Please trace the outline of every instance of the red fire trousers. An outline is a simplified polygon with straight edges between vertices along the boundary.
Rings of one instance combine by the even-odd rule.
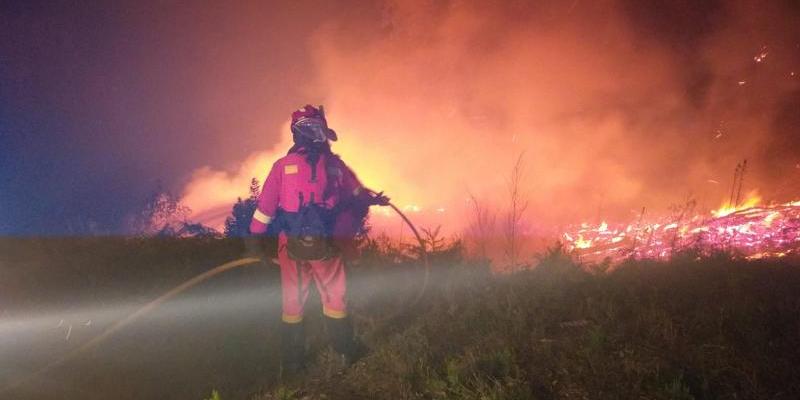
[[[313,279],[321,299],[324,315],[330,318],[340,319],[347,317],[346,302],[346,280],[343,259],[339,256],[322,260],[310,261],[294,260],[289,257],[285,237],[282,233],[279,239],[278,258],[281,270],[282,292],[282,320],[287,323],[301,323],[303,316],[304,306],[309,294],[309,285]]]

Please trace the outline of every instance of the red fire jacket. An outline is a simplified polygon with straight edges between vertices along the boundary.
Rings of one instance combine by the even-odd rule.
[[[332,208],[341,202],[347,202],[348,206],[340,210],[334,223],[333,236],[340,247],[347,247],[345,242],[350,241],[360,228],[361,220],[369,204],[369,195],[350,168],[337,156],[322,153],[314,171],[306,160],[303,148],[300,151],[291,153],[276,161],[273,165],[262,188],[250,227],[251,234],[262,234],[266,232],[267,226],[274,218],[279,208],[287,212],[295,212],[299,209],[301,197],[304,204],[311,202],[323,205],[327,208]],[[330,180],[332,180],[327,199],[325,191]],[[334,157],[329,164],[328,157]]]

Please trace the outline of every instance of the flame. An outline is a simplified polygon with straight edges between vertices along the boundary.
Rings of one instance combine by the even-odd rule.
[[[770,227],[775,219],[779,217],[781,215],[780,213],[776,211],[769,214],[764,218],[763,223],[765,226]]]
[[[592,240],[585,240],[582,235],[578,234],[576,239],[573,244],[575,248],[580,249],[587,249],[591,247],[592,247]]]
[[[711,212],[712,216],[719,218],[733,213],[751,208],[757,206],[761,202],[761,198],[757,191],[755,190],[750,192],[742,203],[734,205],[729,202],[724,203],[720,208]]]
[[[437,226],[458,233],[473,217],[464,196],[474,194],[499,222],[508,210],[509,175],[517,155],[525,153],[526,176],[520,181],[523,200],[529,202],[523,222],[534,226],[524,232],[532,232],[590,218],[597,206],[604,209],[606,222],[626,217],[631,208],[663,209],[674,201],[676,192],[706,190],[709,199],[724,196],[720,177],[727,176],[733,157],[770,144],[775,109],[784,109],[786,82],[737,73],[752,65],[751,46],[733,57],[732,41],[711,33],[696,48],[711,78],[703,101],[687,95],[685,57],[675,57],[667,46],[647,46],[620,8],[590,3],[565,11],[554,1],[552,12],[564,12],[564,24],[541,19],[538,23],[508,23],[525,20],[510,14],[525,11],[534,20],[545,14],[528,7],[493,7],[490,2],[406,2],[395,0],[378,17],[363,24],[330,20],[290,47],[305,55],[310,66],[292,86],[301,94],[284,92],[279,85],[268,96],[326,105],[330,126],[340,134],[332,149],[350,165],[365,185],[387,194],[397,206],[417,205],[412,217],[421,227]],[[216,169],[200,168],[185,190],[184,200],[197,217],[228,214],[237,196],[246,196],[250,177],[262,179],[272,162],[288,148],[289,129],[285,126],[278,131],[252,130],[269,143],[283,143],[256,149],[243,163]],[[673,221],[661,221],[650,225],[613,229],[614,223],[607,223],[600,237],[585,232],[575,243],[585,250],[613,240],[615,245],[647,242],[651,231],[655,242]],[[731,99],[746,94],[760,98],[758,110],[730,110]],[[780,182],[769,182],[756,171],[748,176],[747,185],[762,184],[766,195],[773,195]],[[743,205],[725,205],[711,215],[721,218],[759,203],[747,198]],[[694,232],[714,233],[718,227],[668,228],[669,235],[687,236]],[[788,71],[781,58],[770,53],[767,64],[776,70]],[[698,141],[709,126],[718,128],[716,140]],[[389,209],[375,209],[374,215],[393,222]],[[591,34],[609,46],[595,46],[583,39]],[[274,103],[254,104],[252,109],[275,108]],[[265,75],[249,77],[253,82],[275,79]],[[749,14],[732,5],[731,13]],[[233,112],[237,119],[255,118]],[[748,86],[739,89],[732,77]],[[665,171],[681,179],[665,178]]]
[[[743,203],[736,207],[724,207],[714,212],[711,220],[698,215],[672,222],[669,217],[660,217],[655,221],[647,223],[634,223],[611,230],[606,222],[595,225],[583,223],[562,235],[568,248],[586,262],[595,262],[609,258],[617,262],[629,257],[644,258],[667,258],[678,251],[691,248],[705,253],[721,249],[734,250],[748,259],[781,258],[800,252],[800,201],[759,206],[761,199],[754,190]]]

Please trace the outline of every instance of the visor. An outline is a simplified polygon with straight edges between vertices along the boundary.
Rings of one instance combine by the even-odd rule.
[[[293,124],[291,129],[295,133],[313,142],[324,142],[328,140],[336,141],[336,134],[333,130],[329,129],[324,121],[318,118],[310,117],[302,117]]]

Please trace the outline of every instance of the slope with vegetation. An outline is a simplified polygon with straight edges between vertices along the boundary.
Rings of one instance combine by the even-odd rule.
[[[631,261],[608,273],[588,273],[556,247],[540,257],[535,268],[504,275],[491,274],[485,264],[462,260],[457,245],[435,254],[430,283],[422,300],[392,319],[385,319],[386,307],[375,290],[398,280],[373,265],[390,265],[399,258],[391,247],[370,255],[366,264],[353,272],[362,282],[354,299],[359,331],[372,352],[347,371],[330,372],[324,352],[307,376],[263,394],[257,398],[400,399],[468,399],[639,398],[648,399],[797,398],[800,393],[800,335],[800,272],[792,262],[745,262],[723,254],[701,259],[687,252],[668,262]]]
[[[265,266],[233,271],[182,294],[175,302],[191,300],[193,316],[146,317],[129,328],[137,333],[123,331],[93,351],[43,376],[42,383],[71,383],[72,387],[37,385],[41,391],[24,398],[55,398],[78,395],[82,398],[207,398],[214,389],[220,399],[524,399],[587,398],[696,399],[755,398],[794,399],[800,396],[800,270],[795,259],[745,261],[723,254],[700,258],[686,252],[667,262],[630,261],[607,273],[586,271],[556,247],[516,273],[493,274],[486,262],[465,259],[459,243],[437,243],[427,282],[415,249],[379,239],[366,241],[360,263],[349,267],[352,309],[358,334],[370,351],[355,365],[344,371],[335,364],[328,348],[316,298],[311,298],[307,318],[311,364],[306,374],[290,379],[278,379],[276,270]],[[188,278],[241,255],[242,248],[236,239],[118,238],[0,239],[0,292],[3,318],[13,318],[59,306],[113,304],[116,297],[138,306]],[[245,307],[227,301],[224,293],[248,293],[251,288],[265,298]],[[76,345],[90,337],[74,330],[69,343],[60,337],[59,346]],[[47,359],[23,364],[32,371]],[[215,303],[228,304],[225,312],[217,311]]]

